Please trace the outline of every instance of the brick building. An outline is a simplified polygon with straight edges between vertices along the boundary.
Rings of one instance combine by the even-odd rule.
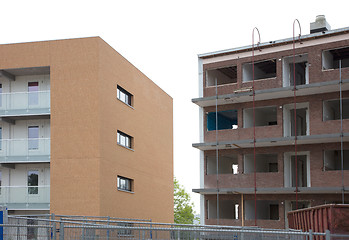
[[[173,222],[173,141],[172,98],[99,37],[84,38],[0,45],[0,120],[0,182],[1,186],[0,203],[8,208],[10,214],[30,214],[49,213],[73,215],[108,216],[169,222]]]
[[[199,97],[192,100],[200,109],[200,142],[192,145],[200,151],[200,169],[201,181],[200,189],[193,190],[201,195],[201,222],[207,224],[218,224],[242,226],[255,226],[255,218],[258,226],[270,228],[287,228],[287,212],[293,209],[314,206],[326,203],[341,203],[343,195],[346,201],[349,197],[346,193],[349,188],[349,66],[349,28],[331,30],[323,16],[318,16],[315,22],[311,24],[311,33],[300,37],[296,36],[295,47],[295,55],[293,51],[293,38],[255,44],[254,58],[252,60],[252,46],[242,47],[199,55]],[[255,105],[253,108],[253,81],[255,88]],[[296,85],[296,98],[294,98],[294,81]],[[253,75],[252,61],[254,61],[254,82]],[[256,141],[254,146],[254,128]],[[343,110],[341,116],[340,105]],[[341,163],[343,155],[343,169]]]

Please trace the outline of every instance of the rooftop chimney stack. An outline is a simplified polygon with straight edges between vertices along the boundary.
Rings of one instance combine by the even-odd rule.
[[[311,35],[313,33],[322,32],[326,31],[331,30],[331,27],[326,20],[325,15],[317,15],[316,18],[315,22],[311,23],[310,24],[310,31]]]

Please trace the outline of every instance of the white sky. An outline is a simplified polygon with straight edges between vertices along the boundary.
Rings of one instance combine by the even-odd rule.
[[[74,1],[32,0],[34,1],[2,0],[0,4],[1,11],[0,18],[1,27],[0,44],[22,42],[96,36],[100,36],[109,44],[170,95],[174,98],[174,174],[189,193],[194,188],[199,188],[199,150],[194,149],[190,146],[199,139],[198,122],[198,107],[191,102],[192,98],[198,97],[198,67],[197,54],[243,46],[251,44],[252,29],[258,26],[262,42],[292,37],[292,25],[295,18],[300,21],[304,35],[309,33],[309,24],[315,20],[316,15],[324,14],[332,29],[340,28],[349,26],[348,1],[341,0],[331,1],[318,0],[270,1],[245,1],[223,0],[210,1],[204,0],[154,0]],[[196,211],[199,212],[199,195],[191,193]]]

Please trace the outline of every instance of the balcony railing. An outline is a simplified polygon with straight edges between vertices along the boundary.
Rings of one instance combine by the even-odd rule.
[[[20,92],[4,93],[0,93],[0,115],[7,116],[5,115],[28,114],[38,114],[49,113],[50,109],[50,91],[37,91],[33,92]]]
[[[10,209],[49,209],[50,199],[50,187],[51,186],[47,185],[42,186],[0,186],[0,204],[6,206]]]
[[[0,163],[26,162],[50,162],[50,138],[28,138],[24,139],[0,139]]]

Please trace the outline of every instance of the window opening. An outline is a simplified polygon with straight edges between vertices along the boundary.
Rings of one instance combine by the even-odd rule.
[[[275,78],[276,76],[276,59],[270,59],[272,60],[268,60],[257,62],[255,62],[254,67],[254,80],[257,80],[271,78]],[[247,64],[243,64],[243,82],[253,81],[253,68],[252,63],[245,63]]]
[[[307,103],[297,103],[296,107],[296,111],[297,119],[296,117],[297,136],[308,135],[309,135],[309,104]],[[284,135],[285,137],[294,136],[295,134],[294,108],[294,104],[288,104],[283,106],[283,115]]]
[[[118,85],[117,88],[117,98],[121,101],[127,104],[128,105],[132,106],[132,99],[133,95]]]
[[[216,69],[206,70],[206,87],[215,86],[216,83],[215,82],[217,78],[217,85],[222,85],[226,84],[237,83],[237,66],[232,66],[228,67],[225,67]]]
[[[276,154],[256,154],[256,172],[278,172],[278,155]],[[254,173],[254,154],[245,154],[244,157],[244,173],[247,174]]]
[[[37,150],[39,147],[39,126],[29,126],[28,129],[28,150]]]
[[[120,190],[132,192],[132,189],[133,185],[132,187],[133,180],[125,177],[119,176],[117,176],[117,189]]]
[[[257,210],[256,212],[255,210],[255,204],[254,200],[245,200],[245,205],[244,203],[245,211],[245,219],[248,220],[254,220],[255,218],[255,211],[256,213],[257,215],[256,219],[267,220],[279,220],[279,205],[278,201],[264,200],[257,200],[256,207],[257,205]]]
[[[117,142],[118,144],[128,148],[132,148],[132,139],[134,138],[120,131],[117,131]]]
[[[291,201],[292,212],[293,211],[295,210],[302,209],[310,207],[310,202],[308,201],[298,201],[298,209],[297,209],[296,205],[297,205],[295,201]]]
[[[218,130],[229,129],[237,129],[238,127],[238,123],[237,114],[238,116],[237,110],[229,110],[225,111],[221,111],[217,112],[218,126]],[[208,112],[207,115],[207,130],[209,131],[216,130],[216,112]]]
[[[219,174],[238,174],[238,158],[236,154],[232,154],[234,155],[229,155],[219,156],[218,173]],[[216,158],[215,156],[207,156],[206,159],[206,174],[209,175],[213,175],[217,173],[217,169]]]
[[[39,86],[38,82],[28,82],[28,104],[31,105],[38,105],[39,99],[38,90],[39,92]]]
[[[323,121],[334,120],[340,120],[340,100],[338,99],[334,99],[336,100],[331,100],[323,101]],[[342,99],[342,103],[343,109],[342,107],[343,113],[343,119],[349,119],[349,99]]]
[[[309,84],[309,71],[308,56],[309,55],[306,54],[302,55],[297,55],[293,60],[293,56],[283,58],[283,86],[285,87],[290,86],[294,86],[294,82],[296,82],[296,86],[299,85]],[[294,81],[294,76],[295,74],[296,81]],[[294,72],[294,68],[295,66],[295,70]]]
[[[255,108],[255,126],[266,126],[277,125],[277,108],[276,106],[273,106],[269,107],[263,107]],[[253,108],[243,109],[243,120],[244,128],[249,128],[253,127]]]
[[[307,187],[307,173],[308,169],[307,168],[307,156],[305,155],[297,155],[297,183],[298,187]],[[292,185],[290,186],[295,187],[296,185],[296,171],[295,156],[291,156],[291,175]]]
[[[305,108],[301,109],[297,109],[296,112],[296,126],[297,136],[307,135],[307,128],[306,113],[307,109]],[[294,121],[291,120],[294,119],[294,109],[292,109],[291,111],[290,109],[291,121],[291,136],[294,136],[295,134],[295,129],[294,131],[295,125]]]
[[[239,205],[237,201],[231,200],[219,200],[219,218],[222,219],[239,219],[238,208],[239,210]],[[215,199],[209,200],[208,199],[206,203],[207,205],[208,219],[217,219],[217,209],[216,204],[217,206],[217,200]]]
[[[323,51],[322,54],[322,66],[323,70],[335,69],[339,69],[339,62],[341,59],[341,67],[344,68],[349,67],[349,47],[345,47],[343,48],[335,49]]]
[[[324,152],[324,171],[330,171],[337,170],[341,170],[341,150],[327,150],[325,151]],[[349,170],[349,150],[343,150],[343,170]]]
[[[35,170],[30,170],[29,172],[28,170],[27,178],[28,190],[28,194],[38,194],[38,179],[39,171]]]

